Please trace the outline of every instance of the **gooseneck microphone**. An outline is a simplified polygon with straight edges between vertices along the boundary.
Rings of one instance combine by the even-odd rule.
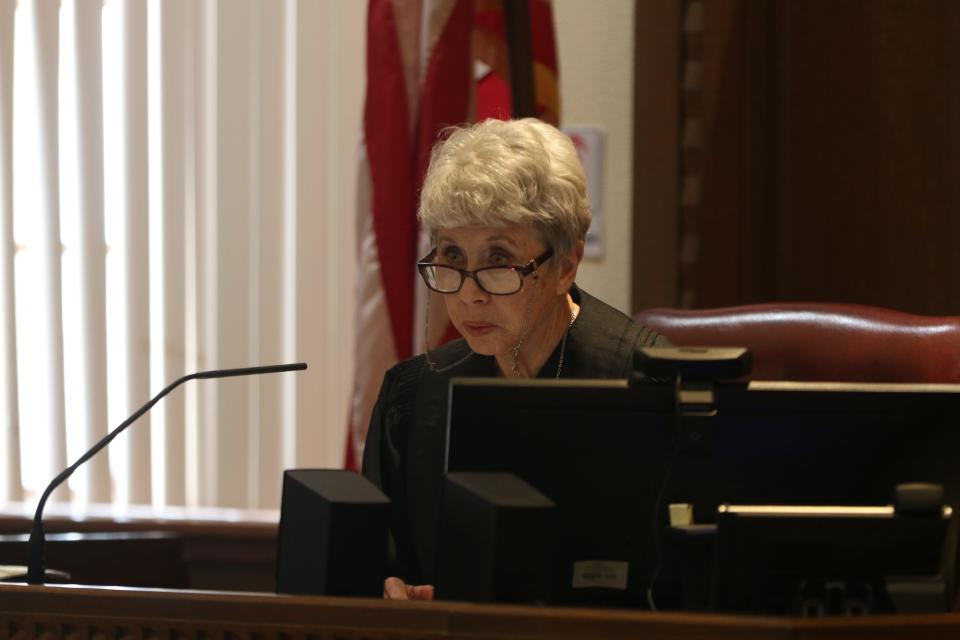
[[[307,369],[306,363],[287,364],[217,370],[197,372],[183,376],[166,387],[116,428],[100,440],[71,465],[52,480],[41,496],[35,514],[29,540],[29,557],[27,579],[28,584],[43,584],[45,572],[44,553],[45,536],[42,519],[42,515],[45,504],[52,492],[67,479],[84,463],[108,445],[111,441],[150,409],[161,399],[183,383],[193,379],[205,379],[257,375]]]

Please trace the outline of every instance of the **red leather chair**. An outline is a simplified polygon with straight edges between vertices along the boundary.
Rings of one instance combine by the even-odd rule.
[[[637,314],[636,319],[662,334],[678,346],[747,346],[753,354],[752,379],[814,381],[897,382],[960,383],[960,317],[938,317],[920,316],[877,307],[841,304],[789,303],[769,303],[703,310],[652,309]]]

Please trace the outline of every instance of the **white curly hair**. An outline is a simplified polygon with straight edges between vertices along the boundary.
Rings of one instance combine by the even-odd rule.
[[[453,129],[449,136],[434,147],[422,190],[418,216],[434,238],[439,230],[471,225],[502,226],[513,224],[529,224],[539,235],[544,244],[560,255],[568,255],[585,237],[593,216],[587,196],[585,174],[571,139],[553,126],[532,118],[506,121],[491,119],[466,127]]]

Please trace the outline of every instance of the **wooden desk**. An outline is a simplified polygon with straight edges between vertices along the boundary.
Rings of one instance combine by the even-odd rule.
[[[109,533],[63,533],[47,535],[45,549],[46,568],[65,572],[71,577],[70,582],[79,582],[90,585],[118,585],[155,588],[184,589],[189,588],[187,565],[184,561],[184,539],[177,534],[156,532],[113,532]],[[0,535],[0,565],[27,565],[29,561],[29,535]]]
[[[148,590],[75,586],[37,587],[0,583],[0,640],[215,640],[390,640],[460,638],[468,640],[572,638],[702,640],[817,640],[952,639],[960,637],[959,614],[884,616],[814,620],[780,618],[490,605],[432,602],[393,603],[380,600],[283,596],[255,593]]]
[[[48,534],[47,567],[68,571],[78,581],[90,584],[149,587],[273,591],[279,511],[260,510],[167,508],[160,515],[149,507],[115,507],[111,505],[90,505],[79,507],[52,503],[47,510],[44,526]],[[0,564],[23,564],[27,555],[2,536],[29,534],[34,505],[14,503],[0,506]],[[112,550],[98,543],[111,536],[120,539]],[[81,533],[73,538],[56,536],[67,533]]]

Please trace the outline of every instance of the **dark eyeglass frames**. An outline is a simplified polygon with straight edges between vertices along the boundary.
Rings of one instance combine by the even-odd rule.
[[[510,295],[519,292],[522,287],[523,278],[532,273],[553,255],[553,250],[549,249],[523,266],[492,266],[471,271],[451,266],[437,264],[431,261],[436,257],[436,248],[418,262],[417,268],[428,288],[439,293],[456,293],[462,288],[465,278],[472,278],[482,290],[492,295]]]

